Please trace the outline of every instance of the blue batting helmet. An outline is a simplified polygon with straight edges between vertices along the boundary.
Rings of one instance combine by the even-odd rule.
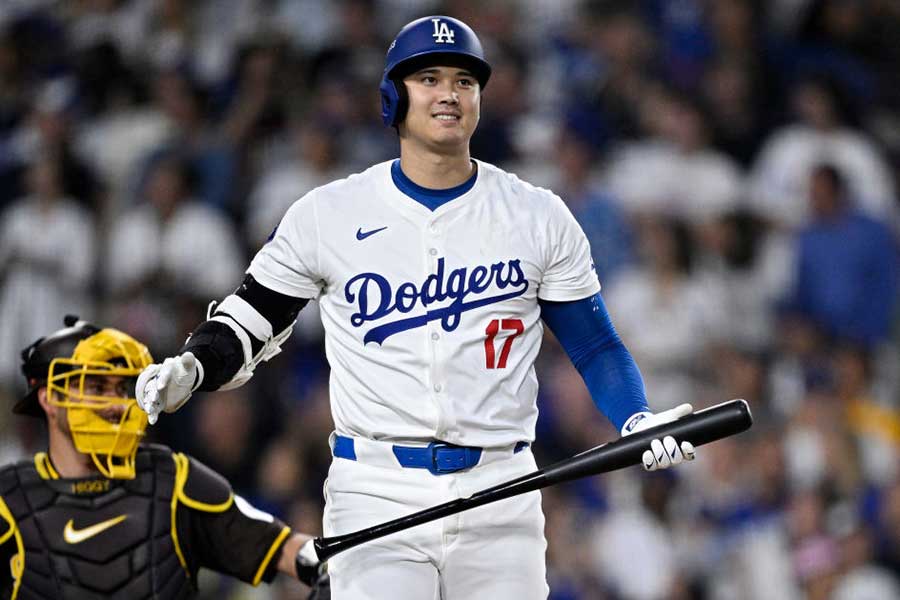
[[[481,43],[472,29],[462,21],[446,16],[431,16],[414,20],[402,28],[388,49],[385,68],[380,86],[383,122],[388,126],[395,126],[403,121],[408,105],[406,90],[401,80],[406,76],[424,67],[445,60],[450,60],[452,64],[459,64],[470,70],[483,89],[491,75],[491,68],[485,59]]]

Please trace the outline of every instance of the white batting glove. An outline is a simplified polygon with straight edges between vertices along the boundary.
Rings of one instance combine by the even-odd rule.
[[[650,471],[667,468],[695,458],[695,449],[692,443],[683,440],[680,444],[671,436],[666,436],[661,439],[652,440],[650,448],[643,453],[642,460],[645,470]],[[675,421],[692,413],[693,409],[691,405],[686,403],[669,410],[656,414],[645,412],[637,413],[630,418],[623,427],[621,433],[623,437],[660,425]]]
[[[189,399],[192,393],[202,382],[202,366],[190,351],[178,356],[165,359],[162,364],[152,364],[145,368],[138,377],[136,384],[136,397],[140,408],[147,412],[149,424],[155,424],[161,411],[175,412]]]

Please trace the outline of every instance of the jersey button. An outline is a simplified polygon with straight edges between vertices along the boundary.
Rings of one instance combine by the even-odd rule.
[[[442,384],[438,383],[434,384],[433,388],[435,392],[441,392],[443,388]]]
[[[432,332],[431,335],[431,339],[433,340],[437,340],[441,337],[440,336],[437,332]]]
[[[438,254],[438,250],[435,248],[430,248],[429,250],[429,254],[433,256],[435,256]]]

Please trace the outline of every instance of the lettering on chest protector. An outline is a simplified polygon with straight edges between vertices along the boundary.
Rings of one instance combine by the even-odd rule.
[[[357,310],[351,315],[350,322],[355,327],[360,327],[369,322],[382,320],[394,313],[407,314],[418,308],[426,309],[424,313],[379,324],[367,331],[364,337],[364,344],[374,342],[380,345],[391,335],[424,326],[431,321],[439,320],[444,331],[450,332],[457,328],[464,312],[520,296],[528,289],[529,283],[517,259],[472,267],[461,267],[446,273],[444,257],[438,259],[436,272],[430,275],[420,284],[405,282],[394,288],[384,275],[365,271],[353,277],[345,285],[344,292],[347,302],[354,304]],[[427,308],[438,303],[443,305],[436,308]]]

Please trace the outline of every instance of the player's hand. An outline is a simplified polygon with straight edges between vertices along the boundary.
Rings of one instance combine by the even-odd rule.
[[[297,579],[313,589],[310,597],[319,599],[330,598],[330,591],[329,582],[327,574],[327,563],[320,561],[315,550],[314,539],[310,539],[303,544],[298,551],[295,560],[295,567]],[[326,596],[318,595],[320,584],[328,588]]]
[[[667,468],[695,458],[695,449],[692,443],[688,441],[681,441],[680,443],[671,436],[666,436],[661,439],[652,440],[650,448],[642,455],[642,460],[645,470],[650,471]],[[621,433],[623,437],[660,425],[675,421],[692,413],[693,409],[691,405],[686,403],[672,409],[656,414],[648,412],[637,413],[630,418],[623,427]]]
[[[147,413],[150,424],[154,424],[162,411],[173,412],[179,409],[190,397],[192,393],[200,384],[202,378],[199,374],[202,368],[192,353],[187,352],[178,356],[165,359],[162,364],[152,364],[145,368],[138,377],[136,385],[136,397],[139,407]]]
[[[331,600],[330,587],[330,579],[326,569],[326,571],[321,573],[316,581],[315,581],[307,600]]]

